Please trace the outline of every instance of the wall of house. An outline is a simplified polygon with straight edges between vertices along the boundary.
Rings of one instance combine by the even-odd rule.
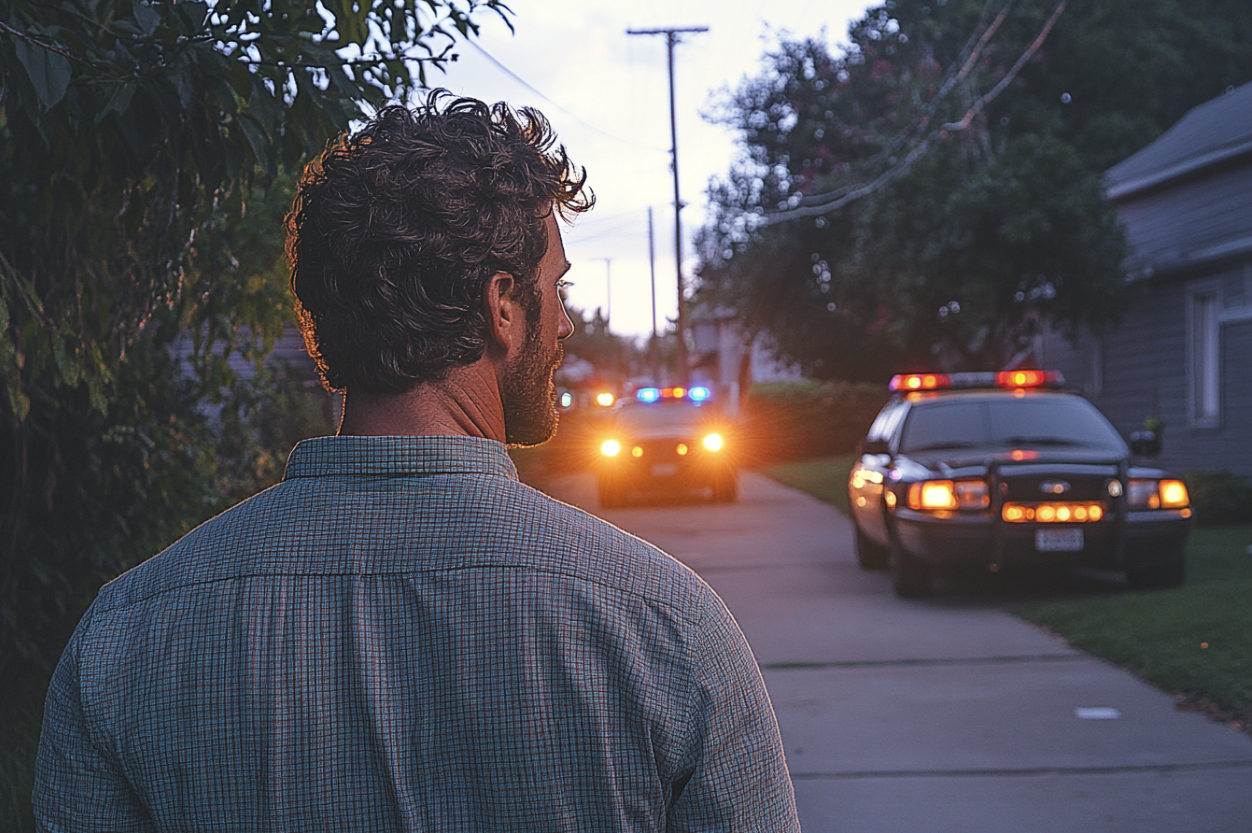
[[[1242,168],[1218,171],[1117,205],[1119,216],[1127,229],[1134,247],[1132,263],[1137,267],[1150,264],[1156,273],[1224,256],[1231,243],[1248,246],[1249,218],[1252,213],[1252,166],[1245,163]]]
[[[1226,469],[1252,478],[1252,260],[1222,269],[1167,281],[1143,281],[1140,296],[1120,327],[1101,336],[1083,333],[1074,344],[1053,332],[1045,338],[1041,366],[1062,370],[1070,387],[1083,393],[1100,408],[1124,436],[1143,427],[1146,418],[1157,417],[1165,423],[1162,454],[1156,460],[1163,466],[1177,471]],[[1198,292],[1216,296],[1219,360],[1218,411],[1214,419],[1196,415],[1195,297]]]

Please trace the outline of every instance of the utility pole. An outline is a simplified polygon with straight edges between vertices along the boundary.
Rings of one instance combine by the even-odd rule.
[[[608,333],[611,320],[611,264],[612,258],[603,257],[594,259],[603,260],[606,266],[606,296],[605,319],[605,331]]]
[[[648,232],[651,291],[652,336],[650,344],[650,360],[653,378],[653,385],[661,386],[659,363],[656,305],[656,281],[652,207],[648,206]]]
[[[674,47],[678,41],[678,33],[699,33],[708,31],[708,27],[669,27],[638,30],[628,28],[627,35],[665,35],[667,44],[671,133],[671,146],[675,215],[675,244],[678,300],[676,325],[677,331],[677,348],[679,383],[685,387],[689,382],[689,373],[685,335],[686,330],[684,308],[685,285],[682,270],[682,242],[681,211],[683,204],[680,199],[676,120],[674,69]]]

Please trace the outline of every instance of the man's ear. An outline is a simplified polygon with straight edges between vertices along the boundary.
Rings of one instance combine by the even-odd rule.
[[[483,294],[484,311],[487,322],[488,350],[497,350],[506,355],[521,347],[526,337],[524,311],[517,298],[518,285],[516,279],[508,273],[498,272],[490,278]]]

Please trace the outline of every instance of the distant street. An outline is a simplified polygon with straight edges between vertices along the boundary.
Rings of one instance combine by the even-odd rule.
[[[738,505],[659,500],[619,510],[599,511],[590,474],[557,477],[545,486],[553,495],[597,514],[668,551],[702,575],[724,599],[746,632],[765,677],[779,718],[805,833],[877,831],[962,831],[1172,833],[1252,830],[1252,738],[1174,707],[1173,698],[1106,664],[1072,649],[1004,611],[1010,605],[1051,595],[1116,592],[1116,585],[1093,577],[1049,580],[997,575],[940,584],[936,597],[922,602],[897,600],[884,573],[865,573],[856,566],[849,522],[836,509],[754,474],[744,473]]]

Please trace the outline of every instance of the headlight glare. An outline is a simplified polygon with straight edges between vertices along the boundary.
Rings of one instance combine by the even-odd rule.
[[[703,438],[703,444],[709,451],[718,451],[723,447],[724,443],[723,439],[718,433],[711,433]]]
[[[618,441],[610,439],[603,442],[600,448],[601,452],[604,456],[612,457],[618,455],[621,450],[621,446]]]
[[[986,482],[982,480],[966,480],[960,481],[939,480],[910,484],[907,495],[908,508],[933,511],[954,510],[978,511],[987,508],[990,504],[990,496]]]
[[[1161,480],[1159,486],[1160,507],[1168,509],[1178,509],[1187,507],[1189,503],[1189,496],[1185,484],[1179,480]]]

